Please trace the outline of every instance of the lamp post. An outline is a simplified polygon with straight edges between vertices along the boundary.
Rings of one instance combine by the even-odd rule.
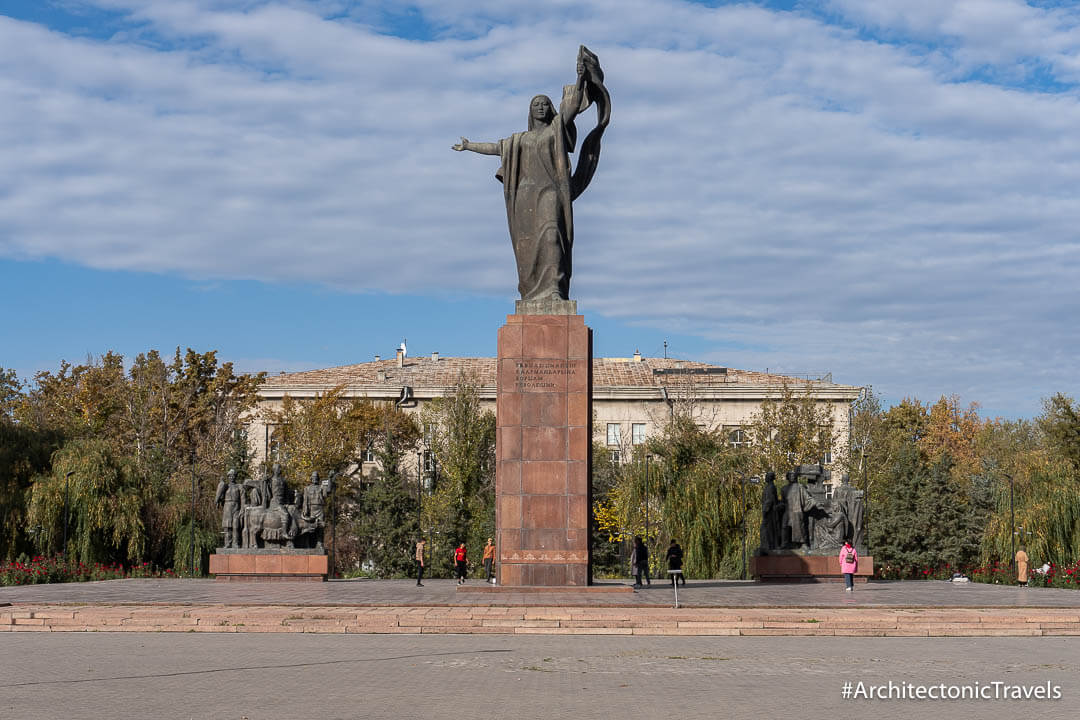
[[[1011,474],[1005,474],[1009,481],[1010,494],[1009,495],[1010,517],[1010,527],[1012,531],[1010,538],[1011,547],[1010,566],[1014,573],[1016,569],[1015,562],[1015,532],[1014,495],[1014,482]]]
[[[421,514],[422,504],[422,494],[423,482],[422,471],[423,445],[417,451],[417,502],[417,529],[418,533],[422,534]]]
[[[331,498],[332,514],[331,518],[332,522],[331,539],[330,572],[330,577],[334,579],[336,571],[336,531],[338,511],[337,504],[337,476],[332,471],[331,476]]]
[[[74,471],[68,471],[65,475],[64,506],[64,521],[63,544],[62,554],[66,555],[68,532],[68,526],[69,520],[68,516],[69,512],[68,504],[69,492],[69,479],[74,473]]]
[[[194,577],[195,571],[195,523],[196,501],[196,484],[195,461],[195,452],[192,448],[191,455],[191,518],[190,539],[191,549],[190,553],[191,569],[191,576]]]
[[[758,484],[759,478],[755,476],[749,478],[744,475],[741,482],[742,490],[741,512],[742,518],[742,564],[741,579],[747,580],[747,558],[746,553],[747,537],[746,514],[746,484],[749,482],[754,485]]]
[[[650,484],[649,470],[650,468],[651,454],[646,454],[645,458],[646,462],[645,467],[645,536],[644,541],[647,548],[649,538],[649,506]]]

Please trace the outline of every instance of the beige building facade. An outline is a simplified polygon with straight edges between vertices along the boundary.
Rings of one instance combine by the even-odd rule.
[[[829,409],[833,422],[832,434],[837,443],[830,455],[837,455],[849,437],[850,408],[864,388],[830,382],[832,378],[808,379],[729,368],[693,361],[635,356],[627,358],[594,358],[592,368],[594,441],[608,446],[617,460],[661,430],[674,412],[688,412],[702,428],[723,430],[732,444],[746,441],[743,431],[766,398],[779,399],[786,385],[798,393],[808,392]],[[260,408],[279,408],[286,394],[294,399],[312,398],[342,385],[346,396],[396,403],[406,412],[419,413],[428,401],[451,393],[463,373],[479,387],[484,409],[496,410],[496,358],[443,358],[438,355],[410,357],[399,351],[395,358],[325,369],[270,376],[260,389]],[[264,460],[273,444],[273,430],[257,412],[247,430],[257,464]],[[827,466],[833,459],[828,455],[822,459]]]

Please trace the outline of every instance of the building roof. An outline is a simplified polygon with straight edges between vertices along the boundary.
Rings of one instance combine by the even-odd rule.
[[[324,369],[287,373],[268,377],[260,393],[268,395],[321,388],[328,389],[342,385],[349,389],[359,389],[367,387],[406,386],[417,388],[445,388],[454,386],[462,373],[472,377],[481,388],[494,390],[496,383],[496,359],[492,357],[424,357],[406,357],[401,368],[395,358]],[[821,388],[849,388],[831,383],[831,377],[811,379],[730,368],[694,361],[636,356],[632,358],[593,358],[593,389],[614,388],[656,388],[668,386],[711,386],[752,385],[776,387],[783,384]]]

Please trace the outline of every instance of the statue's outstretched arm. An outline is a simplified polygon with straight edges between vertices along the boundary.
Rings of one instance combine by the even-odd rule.
[[[481,154],[490,155],[500,155],[499,143],[482,143],[472,142],[461,136],[461,142],[452,146],[452,149],[459,152],[467,150]]]

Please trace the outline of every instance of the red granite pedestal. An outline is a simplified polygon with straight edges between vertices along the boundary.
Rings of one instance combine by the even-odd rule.
[[[585,586],[590,583],[591,430],[592,336],[581,315],[539,315],[511,314],[498,334],[496,521],[499,584],[504,587]]]
[[[842,582],[844,577],[840,572],[838,557],[831,555],[825,556],[776,555],[774,556],[758,556],[750,558],[750,574],[756,580],[762,582]],[[873,556],[859,556],[858,561],[858,570],[854,575],[855,582],[866,582],[873,574]]]
[[[209,556],[209,572],[219,581],[326,581],[328,574],[328,558],[326,554],[309,554],[245,553],[241,551],[220,551]]]

